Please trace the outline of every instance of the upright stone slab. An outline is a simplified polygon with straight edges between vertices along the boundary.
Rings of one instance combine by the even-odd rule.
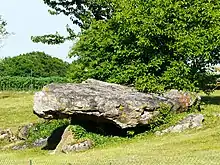
[[[52,152],[53,154],[57,153],[61,153],[66,146],[72,142],[73,142],[74,138],[74,137],[71,130],[70,131],[70,126],[68,126],[64,131],[63,133],[60,141],[56,147],[56,149]]]
[[[63,152],[64,153],[74,152],[78,151],[82,151],[90,149],[92,147],[93,143],[91,140],[86,140],[79,142],[74,138],[74,132],[71,131],[71,125],[67,126],[63,133],[61,137],[61,139],[57,146],[56,146],[55,150],[52,151],[51,154],[55,154]]]

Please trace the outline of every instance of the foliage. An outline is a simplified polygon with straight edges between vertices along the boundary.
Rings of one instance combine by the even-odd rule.
[[[211,84],[215,79],[209,70],[210,66],[214,65],[220,62],[220,25],[220,5],[217,0],[210,1],[202,0],[183,0],[171,1],[154,0],[144,1],[140,0],[136,1],[125,0],[121,0],[115,3],[114,13],[111,18],[104,20],[93,20],[89,29],[82,32],[77,43],[73,47],[69,55],[78,57],[78,60],[73,62],[69,72],[69,77],[76,81],[81,81],[88,78],[93,78],[105,81],[123,84],[131,84],[141,91],[150,92],[158,92],[164,90],[173,88],[194,91],[208,89],[207,84]]]
[[[0,17],[0,49],[3,45],[2,44],[2,40],[5,39],[5,36],[6,38],[9,33],[5,30],[7,29],[5,28],[7,24],[6,21],[3,20],[1,16]]]
[[[115,136],[106,136],[98,134],[91,132],[89,132],[81,126],[77,125],[71,125],[71,127],[70,128],[74,135],[74,140],[77,142],[83,141],[88,139],[92,140],[96,147],[101,146],[106,146],[106,145],[120,142],[124,141],[128,138],[126,138]],[[42,138],[46,138],[52,135],[52,132],[59,128],[64,127],[65,127],[70,124],[69,120],[65,119],[61,120],[54,120],[41,122],[37,123],[34,127],[31,128],[29,132],[28,139],[29,142],[33,142],[38,139]]]
[[[33,127],[31,128],[29,132],[28,139],[29,142],[33,142],[38,139],[42,138],[46,138],[52,135],[52,132],[58,128],[65,127],[70,124],[69,120],[65,119],[61,120],[56,120],[46,121],[38,123]],[[89,139],[93,141],[96,147],[97,146],[102,146],[106,145],[110,143],[119,142],[125,140],[126,138],[119,137],[115,136],[105,136],[98,134],[90,132],[88,132],[82,127],[78,125],[71,125],[70,130],[74,133],[74,137],[77,142],[84,141],[84,140]]]
[[[38,139],[42,138],[46,138],[50,136],[51,136],[52,132],[56,129],[60,127],[69,125],[69,120],[65,119],[63,120],[55,120],[47,121],[46,119],[46,121],[35,124],[35,126],[30,129],[28,136],[28,141],[32,141],[32,142]]]
[[[49,13],[53,15],[57,14],[61,14],[61,13],[71,17],[72,22],[82,28],[86,29],[86,27],[88,28],[92,20],[92,19],[99,20],[103,20],[111,18],[111,17],[113,10],[112,1],[108,0],[83,0],[85,1],[77,0],[66,1],[60,0],[56,1],[50,0],[44,0],[44,3],[48,5],[53,10],[49,10]]]
[[[109,144],[118,143],[126,140],[128,138],[116,136],[106,136],[99,134],[91,132],[89,132],[81,126],[77,125],[71,125],[71,130],[74,134],[74,138],[76,138],[75,140],[79,141],[83,141],[87,139],[90,139],[95,145],[96,146],[105,146]]]
[[[51,8],[48,12],[52,15],[65,14],[63,15],[69,16],[72,23],[80,27],[82,31],[89,28],[92,21],[93,20],[105,20],[111,18],[112,15],[114,11],[113,5],[114,5],[111,0],[76,0],[65,1],[61,0],[56,1],[52,0],[43,0],[45,4],[46,4]],[[69,35],[66,37],[62,36],[56,32],[55,34],[51,34],[42,36],[37,36],[31,37],[32,41],[38,43],[40,42],[48,44],[58,44],[63,43],[67,40],[74,40],[77,36],[71,28],[70,28],[67,24],[66,29]]]
[[[208,71],[211,65],[214,65],[220,62],[219,50],[220,40],[219,41],[220,6],[217,0],[209,1],[188,0],[180,1],[157,0],[143,1],[142,0],[134,1],[123,0],[117,1],[111,0],[105,1],[101,0],[69,1],[58,1],[44,0],[45,4],[52,8],[51,14],[58,14],[62,13],[72,18],[73,23],[78,24],[81,28],[82,33],[78,35],[79,39],[69,56],[77,56],[78,60],[73,63],[68,76],[76,81],[80,81],[90,77],[111,82],[134,85],[140,90],[148,92],[157,92],[162,90],[171,88],[184,89],[193,91],[198,90],[205,90],[210,87],[206,84],[211,84],[216,78]],[[60,37],[57,33],[58,40],[51,39],[38,37],[36,41],[51,44],[64,42],[65,38]],[[69,27],[68,31],[73,33]],[[75,33],[73,38],[72,39],[76,37]]]
[[[158,110],[160,114],[153,119],[151,120],[153,120],[150,125],[150,129],[153,130],[160,126],[164,124],[168,124],[166,123],[170,122],[171,119],[174,118],[175,114],[173,113],[171,109],[172,107],[166,104],[161,104],[160,108]]]
[[[86,131],[84,128],[78,125],[71,125],[70,129],[74,134],[74,138],[76,138],[78,140],[84,137],[85,137]]]
[[[31,77],[50,77],[55,76],[64,77],[68,68],[69,64],[66,62],[62,61],[62,60],[48,55],[43,52],[29,52],[31,53],[22,54],[18,56],[12,57],[7,57],[3,59],[0,63],[0,76],[12,76]]]
[[[0,77],[0,90],[13,90],[18,91],[25,90],[23,91],[33,90],[37,90],[41,89],[46,85],[52,83],[60,83],[67,82],[69,81],[65,78],[59,77],[48,77],[42,78],[28,77],[24,77],[12,76],[14,77],[6,76],[2,76],[4,77]]]

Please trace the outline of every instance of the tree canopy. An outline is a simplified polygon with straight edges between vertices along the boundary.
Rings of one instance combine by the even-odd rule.
[[[81,32],[89,28],[93,20],[105,20],[111,18],[112,15],[114,10],[114,3],[110,0],[56,0],[58,1],[50,0],[43,0],[45,4],[46,4],[52,9],[48,12],[52,15],[65,14],[63,15],[69,16],[73,24],[77,25],[81,28]],[[74,40],[77,36],[77,35],[67,24],[66,29],[69,34],[68,36],[62,36],[58,33],[40,36],[34,36],[30,38],[36,43],[40,42],[48,44],[58,44],[63,43],[67,40]]]
[[[93,78],[105,81],[123,84],[131,84],[140,90],[148,92],[157,92],[171,88],[192,90],[206,90],[208,84],[212,83],[215,77],[207,70],[212,66],[220,62],[220,4],[218,0],[150,0],[146,1],[140,0],[111,0],[107,1],[97,0],[79,1],[87,4],[83,13],[79,11],[84,10],[80,7],[73,10],[70,6],[76,4],[77,1],[63,1],[57,2],[44,0],[44,2],[51,7],[58,13],[63,13],[67,15],[72,14],[87,27],[82,26],[82,32],[78,35],[79,39],[70,52],[70,56],[77,56],[78,58],[71,66],[69,73],[69,77],[76,81],[80,81],[89,78]],[[99,12],[100,17],[96,17],[94,14],[96,10],[92,10],[87,5],[94,5],[98,8],[101,7],[99,11],[105,10],[104,14]],[[43,37],[37,41],[45,41]],[[85,15],[87,11],[91,15]]]
[[[66,62],[62,61],[62,60],[48,55],[43,52],[29,52],[31,53],[22,54],[18,56],[12,57],[7,57],[3,59],[0,63],[0,76],[9,76],[34,77],[50,77],[55,76],[64,77],[68,68],[69,64]]]

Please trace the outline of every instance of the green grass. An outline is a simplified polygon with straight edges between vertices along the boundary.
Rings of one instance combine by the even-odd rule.
[[[35,122],[39,120],[37,116],[35,115],[33,115],[32,106],[33,108],[33,93],[31,92],[0,92],[0,128],[10,128],[15,131],[20,125],[29,124],[27,123]]]
[[[169,134],[162,136],[157,136],[150,134],[145,134],[137,136],[132,139],[112,144],[105,147],[99,147],[83,152],[67,154],[51,155],[46,151],[39,148],[25,150],[23,151],[0,151],[0,165],[14,164],[17,165],[28,165],[31,159],[33,165],[44,165],[76,164],[80,165],[82,164],[101,165],[105,164],[118,165],[122,164],[125,165],[143,165],[141,164],[151,165],[216,165],[220,164],[220,117],[217,117],[213,114],[220,113],[220,91],[217,91],[210,96],[203,97],[203,100],[206,104],[202,106],[202,112],[205,116],[204,126],[200,129],[189,130],[182,133]],[[0,113],[1,117],[0,122],[1,126],[16,128],[18,125],[39,120],[32,114],[32,93],[14,93],[10,97],[2,99],[0,94]],[[17,115],[5,116],[12,113],[17,113]],[[8,121],[9,119],[16,121],[14,122]]]

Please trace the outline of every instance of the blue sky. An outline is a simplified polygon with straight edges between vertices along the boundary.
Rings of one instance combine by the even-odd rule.
[[[43,51],[48,54],[52,56],[60,58],[67,61],[72,61],[67,57],[69,49],[72,45],[72,42],[68,42],[60,45],[51,46],[43,44],[38,43],[34,43],[30,40],[31,36],[47,34],[55,33],[56,31],[63,35],[67,34],[65,28],[66,24],[72,25],[69,18],[63,15],[53,16],[48,13],[48,6],[43,3],[43,0],[0,0],[0,14],[8,23],[7,27],[7,31],[15,33],[15,35],[9,37],[5,42],[5,46],[0,49],[0,59],[9,56],[16,56],[20,54],[29,52],[34,51]],[[80,30],[76,27],[72,26],[78,31]]]

